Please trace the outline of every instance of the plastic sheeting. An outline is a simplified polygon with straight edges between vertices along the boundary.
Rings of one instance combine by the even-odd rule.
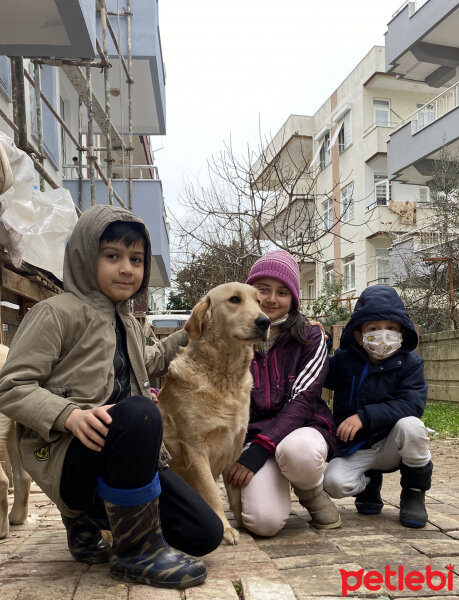
[[[13,186],[0,196],[1,207],[0,218],[0,243],[5,246],[14,265],[19,268],[22,260],[53,273],[58,279],[63,280],[63,262],[66,242],[78,219],[73,201],[68,190],[60,188],[42,192],[34,189],[34,169],[32,160],[22,151],[15,146],[14,141],[5,134],[0,131],[0,142],[6,151],[14,177]]]

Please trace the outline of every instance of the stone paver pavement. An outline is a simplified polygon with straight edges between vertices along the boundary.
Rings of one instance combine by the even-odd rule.
[[[272,539],[254,539],[245,532],[241,532],[241,543],[236,547],[222,546],[205,558],[209,575],[204,585],[184,591],[164,590],[142,585],[127,585],[109,578],[108,565],[87,566],[74,561],[67,550],[65,531],[56,508],[35,485],[32,491],[27,524],[12,527],[8,538],[0,541],[0,600],[239,600],[334,600],[342,597],[347,585],[347,598],[374,598],[384,600],[421,598],[425,600],[459,600],[459,477],[437,478],[427,497],[429,522],[425,529],[407,529],[398,522],[399,474],[385,475],[383,491],[385,506],[381,515],[369,517],[356,514],[352,498],[336,501],[342,513],[342,528],[326,532],[320,532],[310,527],[308,514],[292,496],[292,512],[284,530]],[[438,571],[441,575],[432,575],[431,586],[411,572],[418,571],[424,578],[429,570]],[[393,572],[382,581],[386,568]],[[450,564],[455,566],[452,573],[445,568]]]

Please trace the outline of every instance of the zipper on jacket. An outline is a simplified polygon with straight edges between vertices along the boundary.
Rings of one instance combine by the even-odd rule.
[[[263,364],[265,380],[266,394],[266,405],[268,410],[270,410],[270,384],[268,368],[267,360],[266,355],[263,360]]]
[[[359,402],[360,396],[360,392],[361,386],[368,372],[369,367],[369,363],[367,362],[366,362],[362,372],[361,377],[359,383],[357,395],[357,405]],[[358,408],[358,407],[359,406],[355,407]]]
[[[255,389],[258,389],[260,385],[260,381],[259,370],[258,364],[256,358],[254,358],[253,361],[254,384]]]
[[[272,354],[272,361],[274,376],[274,380],[276,387],[278,391],[280,387],[280,377],[279,373],[277,357],[276,351],[277,350],[273,349]]]
[[[354,391],[355,380],[355,376],[353,376],[352,380],[351,393],[350,391],[349,401],[348,406],[349,404],[349,409],[352,405],[352,403]]]

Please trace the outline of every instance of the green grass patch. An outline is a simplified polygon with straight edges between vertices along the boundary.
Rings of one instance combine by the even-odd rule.
[[[437,403],[428,403],[427,405],[422,419],[426,426],[435,432],[431,434],[435,437],[442,438],[459,437],[459,404],[451,402],[441,402]]]

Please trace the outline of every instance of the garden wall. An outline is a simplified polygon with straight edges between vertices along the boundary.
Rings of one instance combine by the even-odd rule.
[[[429,385],[428,398],[429,401],[444,401],[459,402],[459,330],[454,331],[448,331],[432,334],[424,334],[420,335],[418,350],[423,357],[425,362],[424,373]]]

